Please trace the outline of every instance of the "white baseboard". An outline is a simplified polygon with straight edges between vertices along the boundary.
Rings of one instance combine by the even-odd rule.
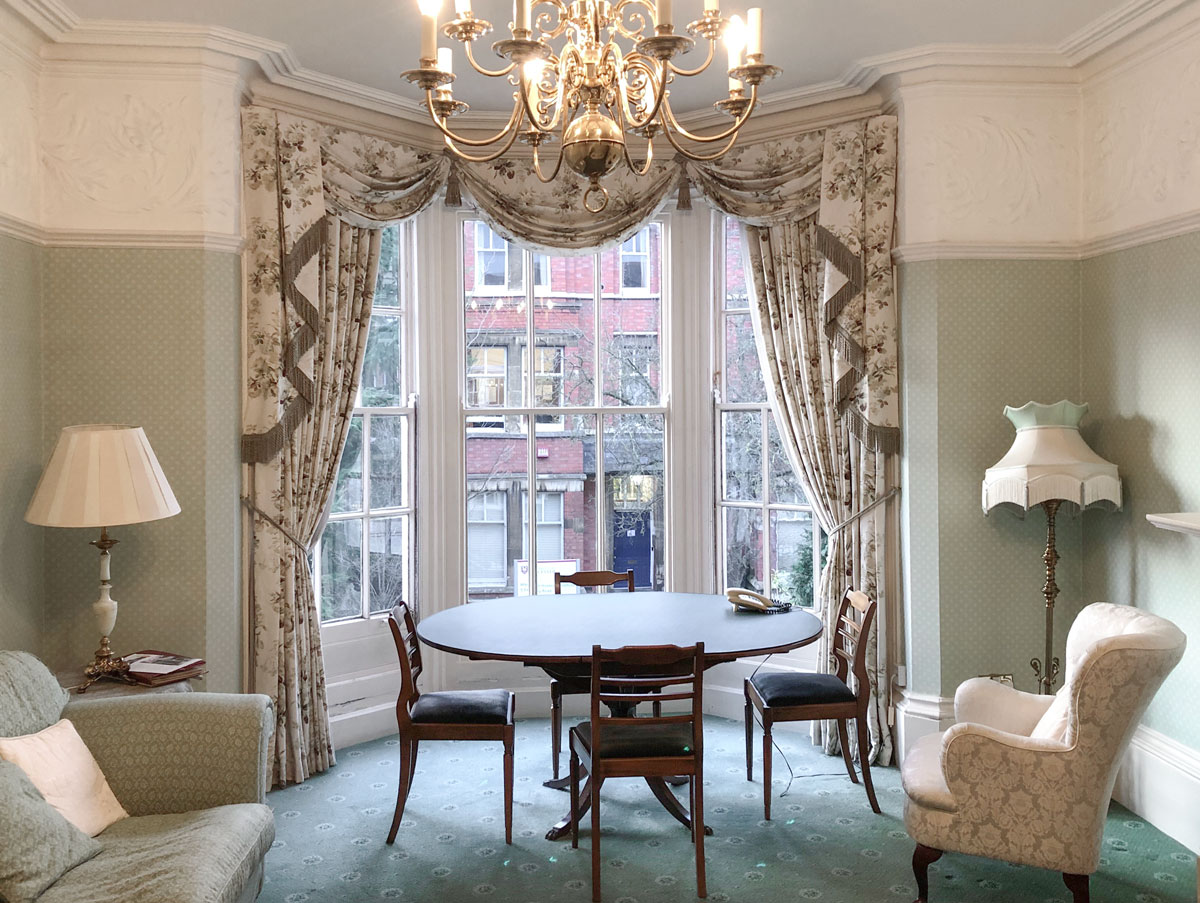
[[[897,762],[902,764],[907,750],[922,736],[946,730],[954,721],[953,698],[944,697],[901,690],[901,698],[896,707],[896,750]]]
[[[1200,819],[1195,815],[1200,809],[1200,752],[1143,725],[1137,728],[1127,750],[1114,787],[1114,799],[1194,852],[1200,853]]]

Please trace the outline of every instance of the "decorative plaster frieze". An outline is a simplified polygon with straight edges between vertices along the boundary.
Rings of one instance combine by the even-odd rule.
[[[1083,227],[1086,237],[1114,235],[1200,210],[1200,32],[1113,75],[1086,85],[1083,92],[1082,137],[1084,188],[1082,196]]]
[[[58,231],[204,233],[237,235],[239,230],[237,180],[239,150],[236,94],[219,86],[208,88],[200,78],[189,82],[160,82],[126,77],[86,78],[53,70],[44,76],[41,118],[41,157],[44,174],[42,222]]]
[[[38,152],[39,67],[36,55],[30,54],[28,48],[14,41],[4,40],[0,34],[0,149],[0,211],[19,220],[35,223],[40,220],[40,186]]]
[[[925,244],[943,242],[1001,244],[1078,243],[1078,214],[1078,132],[1079,102],[1076,89],[1070,87],[1039,90],[1013,85],[966,86],[930,84],[900,91],[901,160],[898,221],[900,244]]]

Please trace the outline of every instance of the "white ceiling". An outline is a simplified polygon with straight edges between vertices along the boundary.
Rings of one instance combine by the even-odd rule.
[[[790,91],[840,78],[856,61],[931,44],[1015,45],[1053,47],[1112,10],[1126,5],[1125,0],[749,0],[764,7],[765,55],[785,72],[767,86],[770,93]],[[322,0],[65,0],[68,7],[84,19],[135,20],[221,26],[287,44],[306,69],[414,99],[417,93],[399,75],[417,63],[417,0],[352,0],[340,4]],[[475,110],[508,108],[510,93],[494,79],[462,74],[468,64],[456,47],[457,97],[472,103]],[[695,79],[680,79],[673,90],[678,112],[701,108],[725,93],[723,52],[712,70]],[[475,14],[504,29],[512,16],[511,0],[474,0]],[[684,23],[699,16],[703,0],[675,0],[676,22]],[[479,62],[491,66],[494,33],[481,40]],[[744,12],[747,3],[726,1],[723,13]],[[695,50],[680,63],[697,66],[704,58]],[[453,8],[453,0],[443,0],[443,16]]]

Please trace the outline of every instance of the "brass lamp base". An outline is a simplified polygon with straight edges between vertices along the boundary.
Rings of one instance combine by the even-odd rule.
[[[85,666],[83,673],[85,679],[76,692],[82,694],[94,683],[102,679],[112,679],[132,684],[132,679],[128,677],[129,665],[123,659],[112,655],[108,636],[103,636],[99,647],[92,662]]]

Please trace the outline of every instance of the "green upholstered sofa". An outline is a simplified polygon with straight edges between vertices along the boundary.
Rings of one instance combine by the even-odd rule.
[[[264,802],[269,780],[267,757],[273,722],[271,702],[266,696],[205,693],[125,696],[92,700],[65,692],[42,662],[25,652],[0,651],[0,736],[18,736],[40,731],[64,717],[71,721],[92,752],[116,796],[132,817],[116,822],[97,837],[104,848],[97,856],[69,871],[39,897],[39,903],[99,903],[120,900],[141,903],[249,903],[257,898],[262,884],[264,856],[274,839],[273,812]]]

